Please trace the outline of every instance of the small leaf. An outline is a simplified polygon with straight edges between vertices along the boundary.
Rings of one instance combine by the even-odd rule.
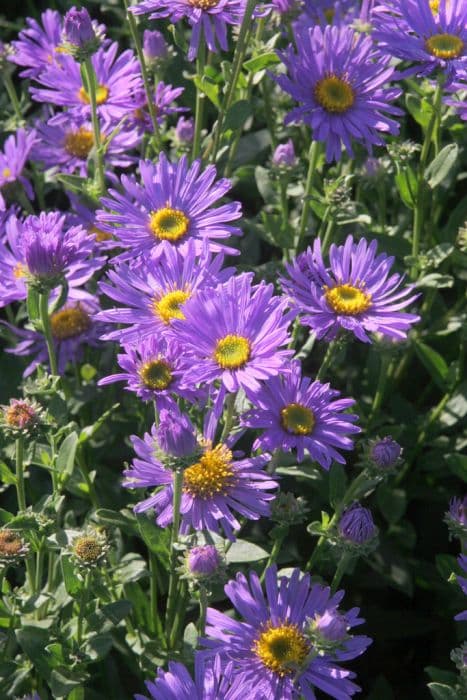
[[[406,492],[401,489],[392,488],[384,485],[381,485],[376,494],[377,501],[382,514],[389,524],[396,524],[404,514],[407,506],[407,501]]]
[[[203,92],[214,105],[218,108],[220,107],[219,96],[219,89],[217,85],[204,76],[203,77],[195,76],[193,80],[197,88]]]
[[[242,128],[246,121],[252,114],[252,110],[251,103],[246,100],[239,100],[232,105],[227,111],[223,126],[224,130],[238,130]]]
[[[429,683],[428,687],[434,699],[435,700],[462,700],[462,696],[453,688],[447,685],[439,683]]]
[[[132,605],[130,601],[124,600],[119,600],[119,601],[106,605],[101,608],[101,613],[115,625],[122,621],[125,617],[131,613],[132,609]]]
[[[435,556],[436,567],[440,575],[444,580],[448,581],[452,573],[458,570],[457,560],[453,555],[447,554],[439,554]]]
[[[6,484],[16,484],[16,477],[14,473],[10,469],[6,463],[0,460],[0,477],[2,481]]]
[[[265,168],[261,166],[257,166],[254,171],[255,175],[256,184],[261,195],[263,199],[266,203],[272,203],[275,199],[275,192],[274,188],[273,183],[270,176],[270,169]]]
[[[454,284],[454,278],[449,275],[445,275],[438,273],[431,273],[424,276],[417,281],[417,287],[422,288],[431,288],[435,289],[446,288],[451,288]]]
[[[73,565],[69,556],[63,555],[60,559],[60,563],[62,571],[63,580],[67,593],[75,598],[82,588],[82,583],[78,577],[77,577],[75,568]]]
[[[62,443],[60,447],[56,462],[56,468],[59,473],[68,476],[72,475],[78,443],[78,434],[74,432],[69,434]]]
[[[135,531],[136,520],[133,515],[126,515],[124,512],[101,508],[96,511],[95,516],[99,522],[105,524],[121,528],[128,533]]]
[[[456,163],[459,150],[457,144],[453,143],[445,146],[427,168],[425,172],[425,178],[431,188],[434,188],[449,176]]]
[[[434,349],[422,342],[418,340],[414,342],[414,347],[417,355],[428,372],[437,385],[442,389],[446,389],[446,380],[449,369],[447,364],[442,356]]]
[[[246,70],[254,74],[271,66],[280,63],[280,60],[278,56],[275,52],[269,52],[247,60],[243,65]]]
[[[269,553],[265,550],[257,545],[243,540],[236,540],[227,552],[226,558],[228,563],[246,563],[263,560],[269,556]]]
[[[338,504],[340,504],[344,496],[347,486],[347,477],[344,469],[341,464],[335,463],[334,462],[329,473],[329,499],[331,504],[335,509]]]
[[[404,203],[408,208],[413,209],[416,202],[418,190],[418,182],[415,174],[412,168],[409,166],[402,171],[396,174],[395,178],[395,182],[401,197]]]

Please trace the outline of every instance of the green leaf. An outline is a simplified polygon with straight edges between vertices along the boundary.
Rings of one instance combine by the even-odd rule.
[[[451,472],[464,481],[464,483],[467,483],[467,456],[459,453],[454,453],[446,456],[445,459]]]
[[[453,555],[447,554],[439,554],[435,556],[436,567],[442,579],[446,581],[448,580],[453,572],[458,570],[457,560]]]
[[[431,288],[435,289],[446,288],[451,288],[454,284],[454,278],[450,275],[445,275],[438,273],[431,273],[424,276],[417,281],[417,287],[422,288]]]
[[[53,670],[51,675],[49,684],[54,698],[61,698],[69,696],[70,693],[79,686],[83,685],[89,677],[89,675],[83,672],[71,670],[65,667],[60,667],[60,669]]]
[[[415,351],[420,360],[432,378],[439,387],[444,390],[446,387],[446,380],[449,370],[448,366],[443,357],[435,350],[421,341],[417,340],[414,343]]]
[[[119,600],[119,601],[106,605],[102,607],[100,612],[109,620],[115,625],[119,624],[123,619],[131,613],[132,609],[132,605],[130,601],[124,600]]]
[[[267,551],[255,544],[242,540],[236,540],[227,552],[226,558],[228,563],[248,563],[265,559],[270,555]]]
[[[406,106],[408,111],[418,124],[424,128],[427,127],[430,121],[433,110],[432,106],[427,100],[422,100],[411,92],[406,94]]]
[[[42,326],[40,319],[40,296],[37,290],[31,287],[28,288],[27,304],[27,308],[28,316],[30,321],[33,325],[36,330],[41,328]]]
[[[280,63],[280,59],[275,52],[268,52],[248,60],[244,62],[243,67],[249,72],[254,74],[271,66]]]
[[[269,131],[266,128],[259,131],[247,134],[240,139],[234,164],[237,167],[244,164],[254,162],[260,155],[264,151],[269,148],[271,143]]]
[[[88,363],[84,363],[81,367],[80,369],[80,373],[81,377],[85,382],[89,382],[93,379],[97,372],[97,369],[92,365]]]
[[[109,525],[123,529],[128,534],[129,534],[135,531],[136,519],[132,514],[127,516],[124,512],[101,508],[96,511],[95,516],[100,523]]]
[[[439,683],[429,683],[428,687],[434,699],[435,700],[462,700],[462,696],[453,688],[447,685]]]
[[[0,460],[0,477],[2,481],[6,484],[16,484],[17,479],[14,473],[10,469],[6,463]]]
[[[431,188],[433,188],[440,184],[443,180],[447,179],[455,165],[457,160],[459,149],[456,143],[452,143],[445,146],[427,168],[425,172],[425,178]]]
[[[416,203],[418,188],[418,182],[415,174],[412,168],[409,166],[402,171],[396,174],[395,178],[395,182],[398,190],[403,202],[408,208],[413,209]]]
[[[263,199],[266,203],[271,203],[275,201],[276,196],[272,180],[270,176],[270,169],[257,165],[254,172],[256,184],[261,195]]]
[[[96,661],[104,658],[110,651],[113,644],[113,640],[111,634],[106,633],[104,634],[97,634],[87,640],[84,651],[91,661]]]
[[[70,557],[66,555],[61,555],[60,562],[64,584],[67,592],[71,597],[76,597],[82,588],[82,583],[78,577],[77,577],[75,568],[72,563]]]
[[[120,405],[119,403],[115,403],[96,420],[94,424],[84,427],[81,431],[79,437],[79,442],[83,443],[93,437],[107,419],[118,409]]]
[[[344,469],[340,463],[334,463],[329,473],[329,499],[331,504],[335,509],[341,502],[347,489],[347,477]]]
[[[239,100],[232,105],[227,111],[223,126],[224,130],[238,130],[242,128],[246,121],[252,114],[252,110],[251,103],[247,100]]]
[[[389,524],[395,524],[401,519],[405,512],[407,505],[407,501],[406,492],[401,489],[392,488],[385,485],[381,485],[376,494],[377,501],[382,514]]]
[[[46,646],[50,641],[50,631],[41,627],[29,625],[25,625],[20,629],[16,631],[16,637],[19,644],[28,658],[30,659],[38,674],[47,680],[50,676],[49,655],[46,650]]]
[[[430,268],[436,268],[449,257],[454,250],[455,249],[453,245],[449,243],[440,243],[440,244],[431,249],[425,253],[425,257]]]
[[[448,401],[440,417],[441,424],[445,426],[453,426],[467,415],[467,380],[459,386],[457,391]]]
[[[142,538],[149,549],[160,557],[167,557],[169,545],[168,533],[166,529],[158,527],[153,520],[143,514],[137,517],[137,524]]]
[[[114,573],[123,584],[134,582],[148,575],[148,572],[146,562],[141,555],[134,553],[127,553],[120,561]]]
[[[78,447],[78,434],[75,432],[70,433],[62,443],[60,447],[56,462],[56,468],[59,473],[68,476],[72,475],[75,460],[77,445]]]
[[[197,88],[203,92],[214,105],[218,108],[220,107],[219,94],[219,87],[205,76],[195,76],[193,80]]]

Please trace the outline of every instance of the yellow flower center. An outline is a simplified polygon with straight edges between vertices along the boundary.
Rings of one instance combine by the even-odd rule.
[[[11,177],[12,173],[12,171],[9,167],[5,167],[2,171],[2,175],[4,178],[8,178]]]
[[[156,238],[173,242],[177,241],[187,234],[189,226],[189,219],[182,211],[168,207],[151,212],[149,222],[149,228]]]
[[[272,622],[269,622],[266,628],[255,642],[253,646],[252,650],[261,660],[266,667],[277,674],[282,677],[293,673],[299,668],[306,658],[310,651],[311,646],[304,636],[299,630],[296,625],[286,623],[278,626],[273,626]]]
[[[93,562],[97,561],[103,552],[102,546],[100,542],[98,542],[96,538],[88,536],[84,536],[77,539],[74,544],[74,552],[78,558],[86,562]]]
[[[328,24],[331,24],[334,18],[335,13],[335,9],[333,8],[329,8],[323,12],[326,20]]]
[[[20,262],[18,262],[13,269],[13,276],[17,279],[23,278],[25,277],[27,273],[27,269],[25,265],[24,265]]]
[[[220,0],[188,0],[190,5],[193,7],[198,8],[203,10],[207,10],[217,6],[219,1]]]
[[[97,105],[101,105],[107,101],[109,94],[109,88],[104,85],[98,85],[96,92],[96,101]],[[86,104],[90,104],[90,97],[86,89],[82,86],[79,91],[78,96],[81,101]]]
[[[71,131],[67,133],[66,132],[64,146],[66,152],[71,155],[82,159],[86,159],[93,146],[94,140],[92,131],[88,130],[81,126],[78,131]]]
[[[51,315],[50,319],[52,334],[55,339],[60,341],[78,336],[88,330],[91,324],[91,320],[88,314],[78,304],[77,306],[60,310]]]
[[[21,550],[23,546],[23,540],[13,531],[8,529],[0,531],[0,555],[6,555],[7,557],[11,556],[12,557],[18,554]]]
[[[169,324],[174,319],[186,320],[181,308],[181,306],[189,299],[191,295],[188,291],[178,290],[173,290],[175,291],[169,292],[159,299],[155,299],[153,302],[153,310],[156,315],[160,317],[165,324]]]
[[[281,423],[284,429],[293,434],[298,435],[308,435],[312,433],[315,425],[315,420],[313,412],[307,407],[297,403],[290,403],[281,410]]]
[[[163,360],[153,360],[142,365],[138,372],[142,382],[146,387],[155,390],[164,390],[171,384],[173,377],[171,369],[168,363]]]
[[[316,99],[325,110],[332,113],[341,113],[345,112],[352,107],[355,99],[354,92],[349,82],[334,75],[332,75],[321,80],[316,84],[314,92]]]
[[[249,340],[245,337],[233,334],[229,334],[217,342],[214,354],[215,361],[224,369],[236,369],[245,365],[250,358],[251,350],[251,346]]]
[[[329,305],[336,313],[346,315],[357,315],[366,311],[371,305],[372,295],[355,286],[347,284],[342,284],[331,288],[324,286],[326,300]]]
[[[112,234],[109,233],[104,231],[93,225],[88,229],[88,233],[95,236],[96,243],[97,242],[101,242],[109,240],[113,238]]]
[[[223,445],[217,445],[215,448],[206,450],[197,463],[189,467],[184,471],[183,478],[183,490],[192,496],[203,499],[209,499],[219,494],[227,494],[228,488],[233,485],[235,478],[231,463],[232,461],[232,454],[230,450]]]
[[[459,57],[463,51],[464,47],[464,43],[461,38],[455,35],[445,33],[431,36],[425,42],[425,47],[428,52],[437,58],[446,59],[451,59]]]

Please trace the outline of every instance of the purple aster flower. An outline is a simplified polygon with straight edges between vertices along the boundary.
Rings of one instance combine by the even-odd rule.
[[[464,0],[440,0],[434,8],[432,0],[388,0],[373,8],[372,19],[374,27],[373,37],[378,42],[380,49],[392,57],[396,57],[414,64],[403,75],[415,74],[426,77],[438,68],[445,73],[447,84],[458,78],[467,78],[467,6]]]
[[[386,114],[401,115],[401,110],[391,104],[401,93],[400,89],[383,87],[393,76],[394,69],[389,65],[390,57],[382,57],[375,49],[371,37],[357,34],[349,27],[326,26],[324,30],[319,26],[296,31],[297,54],[291,45],[285,52],[279,54],[287,68],[290,76],[280,75],[276,79],[280,86],[301,104],[290,112],[284,123],[303,121],[311,127],[313,139],[326,143],[326,161],[340,160],[341,154],[341,144],[353,157],[352,139],[359,141],[371,152],[373,146],[385,144],[381,133],[398,134],[399,124]]]
[[[463,499],[459,498],[452,498],[449,505],[449,514],[450,518],[458,524],[464,526],[462,527],[467,527],[467,495]]]
[[[354,399],[339,399],[340,392],[331,389],[329,384],[323,384],[301,376],[300,363],[294,361],[289,374],[272,377],[255,392],[247,391],[248,397],[253,404],[253,409],[242,416],[242,423],[246,426],[264,431],[254,443],[254,449],[262,448],[271,451],[277,449],[287,451],[296,448],[299,463],[304,459],[305,451],[325,469],[329,469],[333,460],[342,463],[346,462],[338,450],[353,450],[353,440],[348,436],[360,432],[360,428],[352,424],[359,420],[357,415],[343,412],[355,404]]]
[[[272,0],[272,6],[275,12],[276,12],[280,15],[288,14],[293,12],[298,9],[301,4],[298,0]]]
[[[21,31],[17,40],[12,42],[14,53],[9,56],[9,60],[23,68],[19,75],[24,78],[36,78],[46,68],[63,55],[58,50],[62,41],[62,18],[59,12],[47,8],[41,15],[41,24],[31,18],[26,18],[27,28]]]
[[[97,303],[89,293],[81,292],[79,300],[73,299],[73,293],[69,294],[67,302],[64,306],[50,315],[51,330],[56,354],[59,373],[64,373],[68,363],[74,364],[80,362],[87,347],[99,347],[99,337],[103,330],[102,324],[96,323],[94,316],[99,308]],[[32,361],[24,371],[23,376],[28,377],[40,363],[48,367],[48,353],[46,344],[43,334],[27,329],[19,329],[8,325],[11,331],[22,340],[14,347],[5,351],[18,356],[34,356]]]
[[[27,216],[22,226],[21,244],[28,275],[38,281],[57,284],[57,282],[71,266],[89,257],[93,249],[93,241],[82,227],[72,227],[64,230],[65,222],[65,216],[58,212],[42,213],[38,216]],[[98,261],[94,261],[95,270]],[[97,266],[101,267],[101,260]]]
[[[26,258],[24,232],[30,220],[37,220],[38,217],[27,217],[24,222],[12,214],[6,224],[6,235],[3,241],[0,240],[0,306],[4,306],[14,301],[26,300],[27,294],[27,282],[30,275]],[[74,298],[78,298],[80,292],[76,289],[88,281],[96,271],[102,267],[105,261],[104,257],[87,257],[95,244],[90,236],[85,242],[81,242],[83,257],[79,256],[65,267],[64,274],[69,288],[73,290]],[[78,230],[80,240],[82,227],[75,227],[69,230]],[[63,236],[61,228],[59,238]],[[60,215],[56,212],[55,219]]]
[[[153,102],[158,124],[163,124],[165,117],[174,114],[189,111],[189,108],[176,106],[174,103],[184,91],[184,87],[173,88],[172,86],[161,81],[157,83],[154,93]],[[127,123],[129,127],[138,129],[141,135],[152,130],[152,125],[147,104],[146,92],[142,89],[136,92],[134,96],[135,109],[129,116]]]
[[[288,362],[293,352],[283,348],[289,342],[288,327],[294,315],[285,312],[285,300],[273,295],[273,285],[262,283],[258,285],[252,285],[252,274],[245,273],[231,278],[214,290],[201,290],[184,308],[185,321],[174,319],[172,327],[178,342],[184,347],[188,357],[187,378],[196,383],[211,383],[219,379],[227,391],[234,392],[241,387],[245,389],[259,389],[259,382],[286,370]]]
[[[345,510],[340,519],[338,525],[338,531],[341,537],[346,541],[355,545],[361,545],[365,544],[374,538],[377,533],[377,529],[374,523],[372,515],[370,510],[361,506],[357,503],[354,504]]]
[[[166,409],[162,409],[160,413],[158,426],[156,432],[157,441],[164,453],[177,457],[183,457],[191,455],[196,451],[197,443],[194,426],[189,418],[186,414],[182,414],[177,405],[172,408]]]
[[[97,79],[97,113],[104,122],[115,123],[137,108],[133,96],[143,86],[138,62],[131,50],[124,51],[117,59],[118,44],[114,42],[110,46],[100,48],[91,58]],[[52,65],[40,74],[39,79],[42,87],[32,87],[30,91],[33,98],[37,101],[68,108],[72,117],[90,119],[91,113],[90,98],[83,86],[79,62],[69,55],[63,55],[59,65]],[[64,119],[63,115],[57,115],[58,122]]]
[[[337,609],[330,608],[324,611],[324,613],[315,615],[315,617],[312,623],[313,630],[318,637],[321,637],[323,641],[333,643],[342,641],[346,637],[348,623],[346,617],[337,611]]]
[[[269,504],[276,496],[270,492],[278,486],[263,469],[270,458],[268,454],[250,458],[237,459],[226,444],[215,445],[209,439],[202,441],[200,455],[193,457],[193,464],[184,470],[181,506],[181,534],[188,534],[191,527],[196,531],[207,530],[219,532],[221,528],[230,540],[234,540],[233,531],[239,529],[240,525],[234,513],[238,513],[249,520],[256,520],[271,513]],[[137,514],[153,508],[157,515],[156,522],[161,527],[165,527],[173,521],[173,486],[174,472],[162,464],[155,456],[157,441],[157,429],[154,425],[150,434],[146,433],[143,439],[133,436],[131,440],[137,456],[128,470],[124,471],[125,478],[123,485],[127,488],[157,488],[157,492],[137,504],[134,509]]]
[[[118,364],[125,371],[110,375],[99,380],[98,385],[102,386],[121,381],[127,382],[126,390],[135,392],[138,397],[144,401],[154,401],[159,409],[170,406],[175,407],[174,397],[178,396],[194,402],[202,393],[184,385],[184,363],[182,349],[173,342],[167,343],[164,337],[158,334],[143,340],[136,345],[124,346],[124,353],[117,355]]]
[[[216,573],[222,565],[222,558],[215,545],[205,545],[191,548],[187,553],[187,566],[191,575],[197,578],[209,577]]]
[[[207,240],[212,251],[222,250],[234,254],[239,252],[216,241],[235,235],[241,235],[240,229],[227,224],[241,217],[240,203],[233,202],[216,207],[212,206],[227,193],[232,183],[224,178],[215,183],[216,171],[215,166],[209,166],[201,173],[201,163],[199,159],[189,166],[185,156],[177,163],[171,164],[162,152],[156,165],[149,161],[140,161],[142,184],[136,183],[133,177],[122,176],[121,181],[123,193],[110,189],[111,197],[103,198],[102,202],[110,211],[101,213],[99,217],[103,229],[114,233],[129,251],[127,257],[131,258],[149,252],[160,253],[164,248],[179,247],[185,252],[188,241],[193,238],[197,243],[196,252],[201,253],[203,242]]]
[[[389,275],[394,259],[383,253],[376,255],[377,241],[369,243],[363,238],[356,244],[350,234],[342,246],[332,244],[329,252],[330,268],[325,267],[322,256],[320,239],[315,239],[312,251],[310,248],[286,268],[291,278],[281,280],[284,290],[303,315],[301,321],[312,329],[318,338],[334,339],[341,329],[351,332],[362,342],[370,342],[367,332],[379,333],[397,340],[405,339],[411,326],[420,320],[420,316],[401,312],[419,296],[413,293],[414,285],[401,286],[405,278],[396,273]]]
[[[6,203],[3,195],[11,185],[17,181],[22,184],[28,198],[32,200],[35,196],[30,182],[22,174],[27,160],[29,159],[31,151],[36,141],[36,132],[32,130],[28,132],[21,127],[16,133],[9,136],[4,143],[3,151],[0,151],[0,211],[6,209]]]
[[[461,588],[462,592],[467,596],[467,578],[459,576],[456,576],[457,582]],[[463,571],[467,574],[467,555],[460,555],[458,558],[458,562]],[[457,621],[467,621],[467,610],[466,610],[456,615],[454,619]]]
[[[449,91],[453,96],[444,99],[444,103],[454,108],[462,120],[467,121],[467,82],[460,82],[455,82],[450,86]]]
[[[382,439],[373,442],[370,447],[369,457],[374,465],[383,470],[390,469],[395,466],[401,455],[402,449],[400,445],[390,436],[387,436]]]
[[[72,210],[68,212],[67,222],[71,225],[78,225],[83,227],[93,239],[96,252],[111,250],[120,247],[119,244],[112,235],[112,234],[99,228],[97,220],[97,212],[82,203],[77,196],[70,192],[67,193],[72,206]]]
[[[180,117],[177,122],[175,129],[175,134],[177,141],[184,144],[188,144],[192,142],[194,134],[194,121],[192,118],[188,118]]]
[[[296,24],[297,28],[300,21],[302,27],[305,22],[306,26],[311,27],[317,24],[323,27],[327,25],[333,25],[338,26],[351,24],[354,19],[358,16],[359,4],[356,0],[303,0],[303,13]]]
[[[202,33],[210,52],[218,52],[218,46],[224,51],[228,50],[227,31],[227,25],[240,26],[245,10],[245,0],[143,0],[134,7],[129,9],[136,14],[150,14],[150,19],[170,18],[171,23],[176,24],[183,18],[187,18],[192,28],[188,58],[190,62],[197,56]]]
[[[248,579],[240,573],[224,587],[225,593],[245,621],[238,621],[212,608],[208,608],[206,633],[209,638],[203,641],[212,654],[217,653],[224,659],[232,662],[236,688],[243,691],[242,697],[251,697],[251,687],[255,688],[255,698],[291,700],[302,695],[310,700],[315,698],[314,689],[317,688],[333,698],[344,700],[360,690],[352,681],[356,674],[342,668],[337,664],[355,658],[363,653],[371,642],[368,637],[348,635],[333,654],[316,654],[308,633],[309,621],[331,609],[336,609],[344,596],[343,590],[331,596],[330,589],[317,584],[312,585],[308,574],[302,575],[299,569],[294,569],[290,578],[278,578],[276,566],[266,569],[264,596],[257,573],[251,572]],[[358,616],[358,608],[346,613],[347,629],[363,622]]]
[[[157,30],[145,30],[143,34],[143,49],[146,60],[150,61],[156,59],[165,59],[168,54],[168,47],[163,34]]]
[[[64,33],[68,42],[79,47],[83,47],[88,43],[93,41],[96,37],[89,12],[84,8],[78,9],[74,6],[65,14],[64,21]]]
[[[187,245],[184,256],[179,249],[168,247],[158,259],[149,258],[144,265],[132,269],[125,264],[121,264],[108,272],[108,279],[114,286],[104,282],[100,283],[100,289],[105,295],[125,306],[103,311],[100,319],[111,323],[130,324],[129,329],[120,329],[108,334],[104,339],[117,340],[123,343],[134,343],[145,337],[165,332],[175,319],[183,320],[186,302],[198,294],[200,289],[215,287],[218,283],[227,279],[233,272],[232,267],[222,270],[223,254],[212,256],[205,246],[204,253],[198,257],[195,254],[195,244],[192,240]]]
[[[53,120],[46,123],[35,121],[37,140],[31,155],[32,159],[41,161],[46,169],[55,168],[64,173],[71,174],[75,173],[82,177],[87,177],[88,169],[88,158],[94,145],[93,131],[91,122],[71,118],[67,115],[64,121]],[[141,138],[135,130],[126,128],[120,130],[110,141],[104,153],[104,163],[109,166],[116,167],[128,167],[136,162],[136,157],[128,154],[139,145]],[[103,140],[110,134],[111,128],[107,130],[101,125],[101,136]]]
[[[232,677],[232,663],[222,664],[219,657],[206,662],[202,654],[195,654],[195,678],[194,682],[183,663],[169,662],[169,671],[164,671],[159,667],[158,675],[153,682],[147,681],[146,686],[151,698],[155,700],[240,700],[236,687],[235,681]],[[148,700],[147,696],[138,694],[134,696],[135,700]]]
[[[285,168],[293,167],[297,161],[295,153],[294,146],[292,139],[290,139],[284,144],[279,144],[274,151],[273,155],[272,160],[273,165],[278,166],[287,167]]]

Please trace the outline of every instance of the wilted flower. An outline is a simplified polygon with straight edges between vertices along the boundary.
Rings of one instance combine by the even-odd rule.
[[[368,543],[376,537],[377,529],[374,523],[372,515],[370,510],[356,503],[343,512],[338,524],[338,533],[345,542],[359,547]]]
[[[27,555],[29,549],[28,545],[18,532],[10,529],[2,529],[0,532],[0,564],[7,566],[12,564],[16,564]]]

